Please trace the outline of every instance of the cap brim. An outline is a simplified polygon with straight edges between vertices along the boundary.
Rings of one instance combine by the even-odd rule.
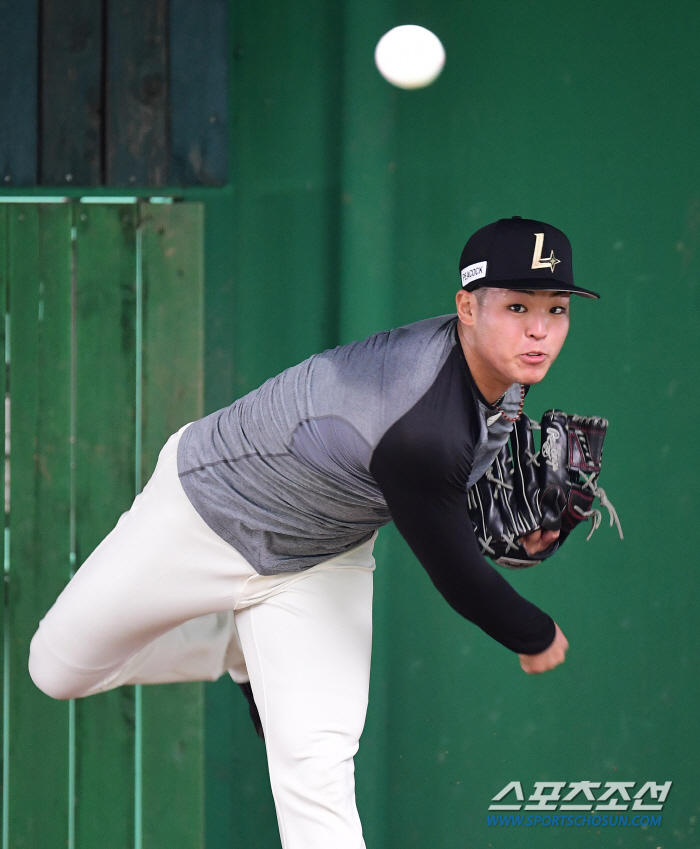
[[[478,280],[468,287],[464,287],[468,292],[483,287],[508,289],[518,291],[553,291],[570,293],[593,299],[599,299],[600,295],[592,291],[556,280],[535,278],[524,280]]]
[[[546,285],[542,286],[536,286],[528,285],[528,280],[523,284],[521,280],[519,285],[511,285],[501,286],[501,288],[506,288],[518,291],[530,290],[533,291],[553,291],[570,293],[594,299],[600,299],[600,294],[582,288],[566,284],[552,285],[558,281],[548,281]],[[494,282],[493,286],[499,285]]]

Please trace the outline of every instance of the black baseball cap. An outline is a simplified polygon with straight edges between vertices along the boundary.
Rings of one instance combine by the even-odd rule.
[[[552,290],[575,293],[590,298],[600,298],[597,293],[576,286],[573,281],[572,252],[570,242],[564,233],[551,225],[535,220],[515,216],[508,219],[501,219],[480,229],[470,237],[462,252],[459,266],[462,288],[471,291],[481,287],[490,287],[521,290]]]

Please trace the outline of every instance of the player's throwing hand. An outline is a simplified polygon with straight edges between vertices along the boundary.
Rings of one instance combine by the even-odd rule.
[[[550,647],[538,654],[533,655],[523,654],[519,654],[520,662],[523,671],[529,674],[539,674],[550,670],[564,662],[566,652],[569,647],[569,643],[557,624],[555,622],[555,637]]]

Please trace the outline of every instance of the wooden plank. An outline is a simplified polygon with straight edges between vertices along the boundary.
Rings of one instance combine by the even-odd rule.
[[[0,751],[0,783],[9,789],[9,771],[5,771],[6,745],[9,741],[5,734],[5,722],[10,719],[5,710],[5,675],[9,673],[9,664],[6,669],[6,659],[9,654],[10,643],[9,636],[9,621],[7,605],[8,598],[5,589],[5,529],[9,516],[6,512],[6,496],[4,484],[7,445],[3,451],[3,493],[2,526],[0,530],[0,559],[3,577],[2,608],[2,674],[0,678],[0,703],[2,707],[2,719],[3,723],[2,744]],[[3,434],[5,425],[5,409],[7,372],[5,360],[5,334],[6,322],[8,270],[7,265],[8,226],[7,204],[0,204],[0,303],[3,311],[0,317],[0,331],[2,338],[2,364]],[[2,798],[2,815],[3,829],[2,840],[6,844],[8,836],[4,831],[6,819],[6,797],[3,791]],[[9,687],[6,694],[9,696]]]
[[[66,843],[68,832],[68,703],[51,700],[33,685],[27,671],[28,644],[38,624],[67,581],[69,570],[70,457],[70,209],[66,206],[19,205],[8,211],[10,226],[9,250],[11,334],[11,478],[10,531],[11,539],[9,592],[11,685],[9,727],[10,741],[9,830],[11,846],[39,847]]]
[[[115,0],[108,5],[106,136],[107,148],[106,156],[107,184],[113,186],[162,186],[167,184],[169,151],[168,136],[169,99],[167,65],[167,0]]]
[[[0,126],[0,186],[28,186],[37,184],[37,108],[38,96],[37,73],[37,0],[0,0]]]
[[[114,526],[120,514],[130,507],[134,494],[135,319],[136,215],[135,206],[76,205],[76,342],[76,547],[78,567]],[[76,846],[122,849],[133,844],[134,820],[134,687],[125,687],[76,702],[77,786]]]
[[[203,264],[204,209],[201,203],[179,203],[171,205],[140,204],[143,248],[144,323],[143,396],[143,482],[147,481],[155,466],[160,449],[168,437],[182,425],[202,415],[203,395]]]
[[[158,452],[171,433],[202,414],[203,380],[203,209],[201,204],[178,204],[171,207],[141,204],[142,223],[144,312],[143,389],[143,481],[147,481],[155,465]],[[178,845],[178,849],[199,849],[203,844],[203,687],[200,683],[143,687],[143,846],[147,849]]]
[[[41,56],[40,184],[55,186],[95,186],[101,184],[101,160],[102,100],[101,79],[102,51],[102,4],[89,0],[43,0],[41,7]]]
[[[169,34],[170,38],[171,140],[170,185],[223,185],[227,178],[227,0],[170,0]]]
[[[143,849],[160,849],[165,846],[176,846],[180,849],[204,849],[204,769],[203,746],[204,686],[198,683],[147,686],[142,691],[144,740],[143,751]]]

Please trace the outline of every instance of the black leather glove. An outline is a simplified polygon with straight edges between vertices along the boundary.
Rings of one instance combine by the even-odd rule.
[[[523,414],[515,424],[509,441],[502,449],[487,472],[467,492],[469,513],[482,553],[506,568],[524,568],[538,564],[555,553],[578,523],[590,519],[592,523],[591,535],[601,523],[601,511],[593,507],[595,497],[609,510],[611,527],[615,522],[621,539],[623,535],[616,511],[597,481],[601,468],[603,442],[608,425],[606,419],[570,415],[558,410],[545,412],[540,426]],[[519,540],[538,529],[560,531],[559,538],[545,550],[530,555]],[[541,449],[536,453],[533,430],[541,430]]]

